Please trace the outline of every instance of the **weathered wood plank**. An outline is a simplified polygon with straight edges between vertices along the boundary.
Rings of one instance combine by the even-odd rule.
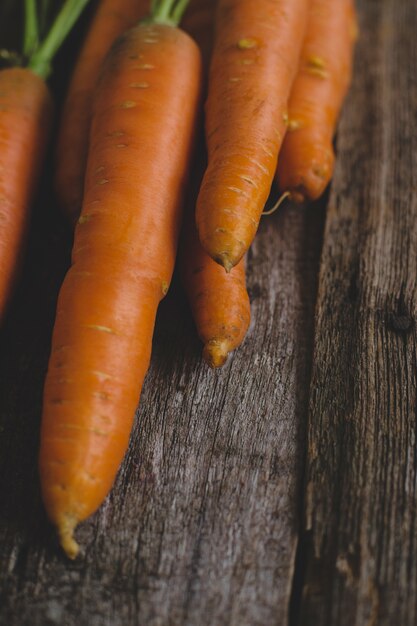
[[[56,292],[68,259],[56,219],[37,217],[23,283],[1,337],[0,364],[0,623],[22,626],[72,625],[151,626],[172,624],[262,626],[286,623],[298,528],[298,489],[303,456],[315,287],[323,219],[322,211],[286,207],[280,214],[265,220],[249,257],[248,270],[252,300],[253,326],[245,343],[220,373],[209,370],[201,361],[199,344],[178,284],[160,311],[154,343],[154,352],[128,454],[113,491],[99,512],[79,529],[78,537],[85,550],[84,556],[72,564],[58,550],[45,519],[39,497],[36,463],[43,377],[45,373]]]
[[[364,0],[360,3],[361,37],[358,45],[355,81],[338,135],[338,166],[328,208],[319,285],[314,361],[311,389],[305,511],[305,570],[300,609],[293,623],[335,626],[413,625],[417,623],[416,497],[417,475],[416,413],[417,199],[414,192],[417,162],[416,107],[417,14],[415,0]]]

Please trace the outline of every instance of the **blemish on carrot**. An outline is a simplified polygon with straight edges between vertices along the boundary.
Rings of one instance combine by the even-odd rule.
[[[226,187],[231,191],[245,196],[248,196],[244,189],[232,186],[230,186]]]
[[[316,55],[312,55],[308,58],[307,63],[309,67],[313,67],[321,69],[325,69],[326,68],[326,64],[323,58],[319,56]]]
[[[288,131],[291,132],[295,131],[301,128],[302,128],[303,125],[301,121],[296,119],[290,119],[287,125]]]
[[[326,70],[320,68],[308,66],[307,68],[307,72],[312,75],[322,79],[324,79],[328,78],[329,74]]]
[[[149,87],[151,85],[147,82],[132,82],[134,83],[130,83],[129,87],[137,89],[144,89]]]
[[[78,224],[82,225],[86,223],[91,219],[92,215],[90,214],[83,214],[85,215],[81,215],[78,220]]]
[[[93,370],[92,373],[93,374],[97,376],[100,380],[104,381],[108,380],[112,380],[114,377],[104,372],[96,370]]]
[[[103,391],[98,391],[93,393],[94,397],[96,397],[102,400],[107,401],[111,396],[112,395],[108,393]]]
[[[121,108],[126,108],[124,109],[133,108],[137,106],[137,102],[129,100],[122,102],[121,104]]]
[[[247,176],[243,175],[240,175],[240,178],[244,181],[248,183],[256,188],[258,187],[258,186],[255,181],[251,178]]]
[[[244,50],[251,49],[258,47],[258,43],[256,39],[252,38],[242,38],[237,42],[237,46],[240,50]]]
[[[90,324],[86,325],[86,327],[87,328],[88,328],[111,334],[117,334],[117,332],[115,330],[105,326]]]

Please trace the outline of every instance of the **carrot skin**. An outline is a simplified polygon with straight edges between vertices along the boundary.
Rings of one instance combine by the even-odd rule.
[[[85,170],[87,161],[89,132],[91,124],[93,93],[102,62],[117,37],[130,28],[149,13],[149,0],[101,0],[82,47],[73,72],[61,116],[56,150],[55,177],[55,188],[58,201],[64,213],[74,226],[81,211]]]
[[[3,318],[15,281],[29,219],[30,205],[35,192],[49,136],[49,128],[53,110],[52,98],[44,81],[28,69],[14,68],[0,71],[0,213],[1,227],[0,250],[0,318]]]
[[[192,0],[189,5],[185,13],[181,23],[182,29],[186,32],[195,40],[199,47],[201,53],[204,70],[204,78],[206,78],[213,47],[214,29],[214,21],[216,8],[218,0]]]
[[[312,0],[306,36],[302,51],[299,69],[293,86],[289,104],[289,128],[279,156],[276,179],[281,190],[291,192],[291,199],[295,201],[315,200],[320,197],[329,183],[333,174],[335,157],[332,142],[337,122],[351,79],[354,42],[357,34],[355,9],[353,0]]]
[[[287,106],[291,85],[296,71],[307,18],[308,0],[281,0],[274,2],[267,0],[219,0],[216,21],[216,35],[210,71],[208,98],[206,104],[206,135],[208,150],[208,165],[199,194],[196,217],[199,235],[203,246],[213,259],[229,270],[241,259],[254,238],[276,169],[278,154],[286,128]]]
[[[201,246],[195,224],[195,205],[202,178],[207,165],[203,126],[201,121],[200,138],[197,152],[193,162],[193,168],[188,192],[187,209],[179,251],[179,264],[181,277],[192,311],[198,334],[204,345],[203,357],[213,369],[222,366],[226,361],[229,353],[238,347],[244,338],[250,323],[250,303],[246,288],[245,265],[243,260],[228,274],[213,260]],[[206,78],[213,42],[215,4],[212,0],[197,0],[189,6],[184,18],[182,27],[193,37],[200,47]]]
[[[213,261],[207,254],[200,244],[192,213],[188,218],[185,228],[184,239],[180,248],[180,260],[181,276],[190,305],[199,336],[204,345],[203,357],[212,368],[221,367],[226,362],[228,355],[242,343],[250,324],[250,302],[246,288],[245,263],[243,258],[227,275],[222,267]]]
[[[72,265],[64,281],[59,297],[49,366],[45,385],[40,457],[41,486],[47,513],[58,529],[63,547],[71,558],[77,554],[77,546],[72,537],[74,526],[97,509],[110,489],[126,448],[143,380],[149,363],[156,310],[170,283],[174,264],[182,210],[182,196],[192,145],[201,81],[201,62],[198,48],[188,35],[176,28],[159,25],[140,25],[119,39],[104,63],[95,98],[83,207],[75,234]]]

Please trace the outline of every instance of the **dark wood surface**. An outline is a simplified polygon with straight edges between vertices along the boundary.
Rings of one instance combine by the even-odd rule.
[[[415,0],[362,0],[359,5],[361,30],[354,81],[339,128],[337,170],[330,194],[320,204],[306,208],[287,205],[277,214],[264,220],[248,258],[248,281],[252,303],[252,327],[245,342],[221,372],[212,372],[200,359],[200,347],[181,287],[176,280],[158,315],[152,359],[127,455],[113,490],[100,510],[79,528],[77,535],[85,553],[73,563],[61,554],[40,502],[36,462],[42,394],[57,292],[69,262],[70,240],[51,200],[50,177],[47,172],[35,209],[20,285],[0,335],[0,625],[134,626],[262,626],[415,625],[417,618],[416,507],[416,309],[417,237],[415,186],[417,85]]]
[[[386,0],[363,3],[355,80],[338,133],[339,160],[327,211],[316,314],[315,353],[310,393],[307,465],[304,516],[304,578],[301,591],[300,624],[329,625],[410,625],[417,623],[417,506],[416,390],[417,224],[416,170],[417,162],[417,114],[416,47],[417,11],[415,2]]]

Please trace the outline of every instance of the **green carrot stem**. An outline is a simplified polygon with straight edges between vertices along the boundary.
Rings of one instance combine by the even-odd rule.
[[[174,12],[174,19],[177,24],[179,24],[186,9],[189,3],[189,0],[177,0],[176,7],[175,5]]]
[[[37,9],[36,4],[36,0],[25,0],[25,25],[24,32],[23,53],[27,58],[35,52],[39,43],[39,31]]]
[[[50,75],[52,61],[56,53],[69,33],[83,10],[90,0],[66,0],[62,8],[59,12],[48,34],[35,53],[29,59],[28,67],[45,79]]]
[[[151,0],[151,16],[145,21],[156,23],[165,24],[177,27],[190,0]]]
[[[40,7],[39,10],[39,20],[38,18],[40,36],[42,37],[46,34],[49,15],[50,15],[51,5],[51,0],[39,0]]]

